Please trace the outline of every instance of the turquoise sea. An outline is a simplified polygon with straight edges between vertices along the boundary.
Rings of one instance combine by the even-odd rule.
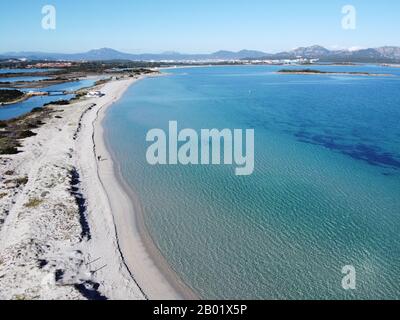
[[[394,74],[389,77],[376,77],[337,75],[282,75],[274,73],[283,67],[261,66],[211,67],[167,70],[168,76],[145,79],[132,86],[120,101],[109,110],[105,120],[106,137],[124,178],[139,198],[148,230],[162,254],[181,278],[204,299],[400,299],[400,69],[364,65],[360,66],[319,66],[314,68],[333,71],[362,71]],[[146,133],[153,128],[167,129],[170,120],[177,120],[179,128],[255,129],[255,171],[252,176],[234,176],[234,166],[149,166],[146,161]],[[342,287],[342,267],[352,264],[356,270],[356,290],[345,291]]]

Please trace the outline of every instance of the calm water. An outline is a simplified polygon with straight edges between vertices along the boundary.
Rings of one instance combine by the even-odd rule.
[[[63,91],[73,91],[78,90],[84,88],[93,86],[97,79],[84,79],[82,80],[68,83],[64,83],[50,86],[43,88],[21,89],[21,91],[45,91],[59,93],[59,95],[52,96],[54,95],[33,97],[27,100],[14,104],[0,107],[0,120],[7,120],[12,118],[17,117],[29,112],[33,109],[37,107],[41,107],[45,104],[53,101],[62,100],[68,100],[74,97],[74,94],[60,95]]]
[[[28,73],[43,72],[56,71],[60,69],[0,69],[0,74],[13,73],[17,73],[15,74],[22,73]]]
[[[41,107],[45,104],[53,101],[64,100],[68,100],[74,97],[73,93],[68,95],[56,96],[43,96],[33,97],[29,99],[22,102],[6,106],[0,106],[0,120],[6,120],[14,118],[22,115],[29,112],[34,108]]]
[[[4,78],[0,78],[0,82],[9,82],[26,81],[37,81],[49,79],[48,77],[41,77],[35,76],[33,77],[20,77]]]
[[[273,73],[281,67],[225,67],[180,69],[169,71],[173,75],[144,80],[131,87],[122,99],[110,110],[105,123],[107,136],[126,180],[138,195],[143,207],[147,227],[162,253],[181,278],[204,298],[331,299],[400,299],[400,70],[370,66],[344,67],[322,66],[320,70],[364,71],[395,74],[391,77],[280,75]],[[249,177],[236,177],[232,166],[149,166],[145,159],[147,131],[152,128],[167,128],[169,120],[177,120],[180,128],[255,128],[255,173]],[[352,264],[357,270],[357,291],[343,291],[341,268]]]

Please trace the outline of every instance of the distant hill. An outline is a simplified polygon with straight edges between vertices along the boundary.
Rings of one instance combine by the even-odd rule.
[[[259,59],[294,59],[299,57],[313,59],[319,59],[324,62],[359,62],[400,63],[400,47],[389,46],[377,48],[373,48],[350,51],[351,50],[329,50],[321,46],[316,45],[308,47],[301,47],[291,51],[283,52],[272,54],[259,51],[243,50],[238,52],[228,51],[219,51],[209,54],[184,54],[176,52],[166,52],[159,54],[136,54],[124,53],[113,49],[107,48],[96,49],[83,53],[70,54],[35,52],[10,52],[0,55],[0,59],[23,58],[30,60],[60,60],[81,61],[122,60],[145,61],[162,61],[171,60],[175,61],[200,60],[228,60]]]
[[[291,51],[287,52],[282,52],[272,56],[275,56],[287,58],[295,58],[299,57],[308,58],[314,58],[314,59],[323,57],[329,55],[331,51],[321,46],[320,46],[314,45],[316,46],[306,47],[301,47]]]
[[[166,52],[159,54],[132,54],[120,52],[109,48],[102,48],[88,51],[84,53],[69,54],[34,52],[10,52],[0,55],[0,58],[25,58],[31,60],[65,60],[78,61],[85,60],[90,61],[113,60],[133,60],[146,61],[153,60],[157,61],[164,60],[181,60],[179,61],[188,60],[237,60],[247,58],[257,58],[267,55],[264,52],[244,50],[238,52],[224,51],[220,51],[210,54],[183,54],[176,52]]]
[[[222,59],[235,60],[239,59],[256,58],[260,58],[266,55],[266,53],[265,52],[249,50],[242,50],[238,52],[226,51],[220,51],[213,53],[210,55],[208,55],[208,58],[215,59]]]
[[[272,55],[267,55],[262,58],[269,59],[293,59],[301,57],[311,59],[318,59],[322,62],[338,62],[383,63],[400,63],[400,47],[385,47],[354,50],[329,50],[320,46],[312,46],[310,47],[301,47],[288,52],[283,52]]]

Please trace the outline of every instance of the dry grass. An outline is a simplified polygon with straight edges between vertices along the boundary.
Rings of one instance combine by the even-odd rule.
[[[26,185],[28,182],[28,177],[25,176],[25,177],[16,178],[14,181],[15,182],[17,186]]]
[[[33,198],[29,200],[24,206],[27,208],[36,208],[41,205],[44,201],[44,200],[37,198]]]
[[[27,184],[29,180],[27,176],[23,176],[25,177],[14,178],[16,179],[5,180],[7,181],[3,182],[7,185],[12,184],[16,186],[17,187],[23,186]]]

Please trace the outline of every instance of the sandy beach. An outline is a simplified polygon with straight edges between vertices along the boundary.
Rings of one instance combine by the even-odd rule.
[[[139,202],[120,177],[119,172],[106,146],[102,122],[107,111],[137,79],[129,79],[109,82],[97,88],[105,94],[102,98],[86,98],[68,106],[52,106],[52,116],[39,128],[33,131],[38,135],[23,140],[20,154],[0,157],[1,164],[0,197],[0,299],[195,299],[196,295],[181,282],[165,261],[152,241],[145,228]]]

